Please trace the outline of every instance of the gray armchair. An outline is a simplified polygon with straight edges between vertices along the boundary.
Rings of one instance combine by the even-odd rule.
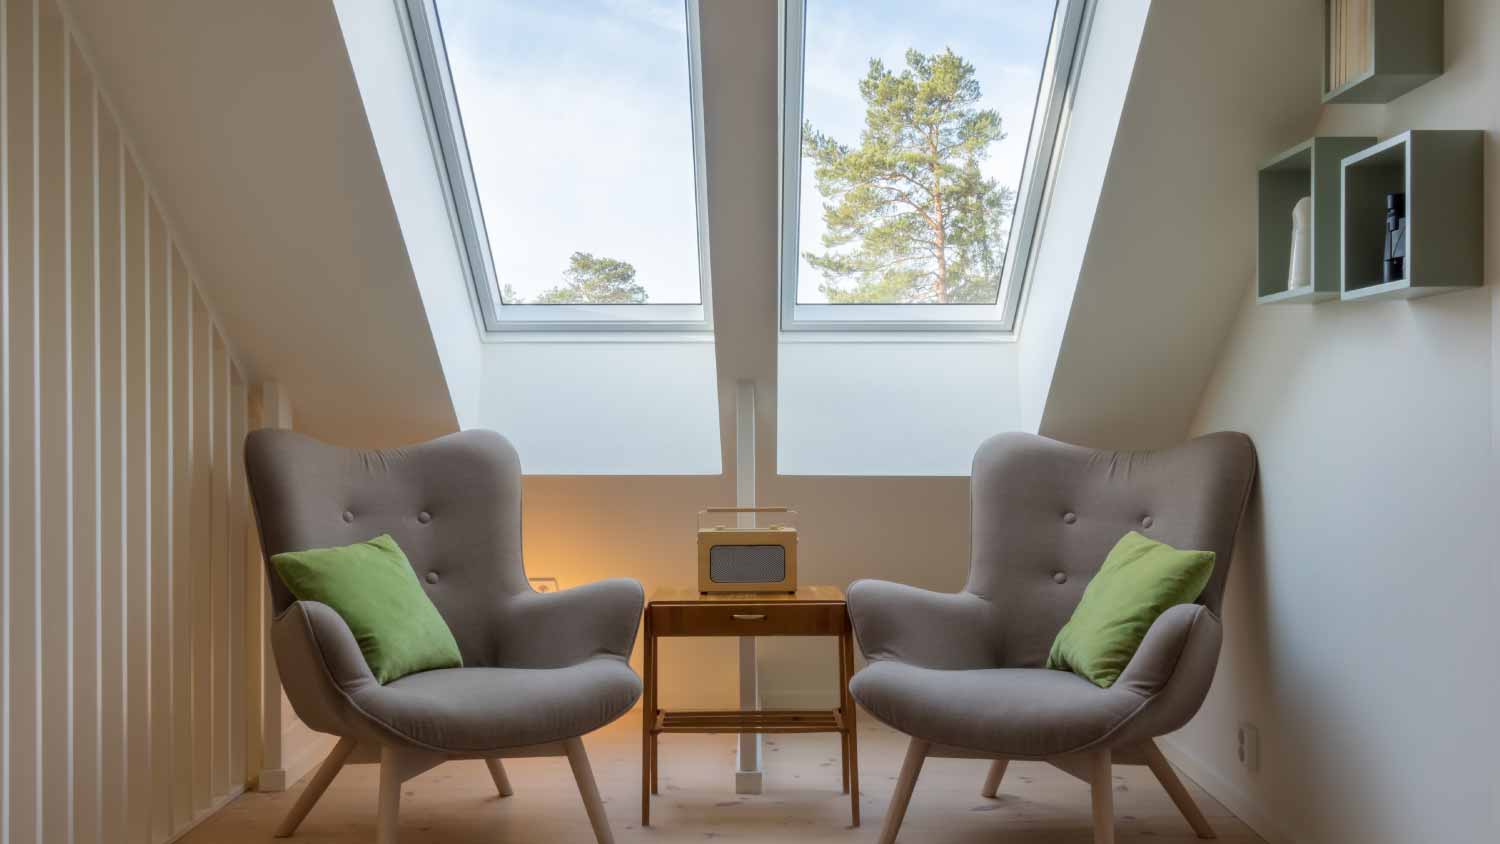
[[[1117,452],[1082,448],[1026,434],[1002,434],[982,444],[974,460],[971,485],[972,555],[968,584],[959,594],[940,594],[880,581],[858,581],[848,590],[848,604],[858,641],[870,664],[852,678],[851,693],[872,716],[912,737],[880,839],[885,844],[894,842],[925,758],[936,755],[994,759],[981,793],[994,798],[1009,759],[1045,760],[1092,785],[1095,844],[1112,844],[1114,837],[1110,773],[1112,764],[1148,764],[1200,838],[1213,837],[1211,829],[1153,740],[1184,725],[1201,706],[1214,675],[1221,641],[1219,611],[1237,532],[1257,471],[1254,448],[1245,435],[1219,432],[1161,451]],[[1174,546],[1216,552],[1216,569],[1198,604],[1174,606],[1158,619],[1116,684],[1105,690],[1072,673],[1044,669],[1050,646],[1114,544],[1131,529]]]
[[[532,591],[521,563],[521,474],[515,450],[497,433],[470,430],[408,448],[378,451],[345,450],[287,431],[263,430],[250,433],[245,444],[246,469],[265,556],[291,550],[346,545],[389,532],[406,553],[427,593],[452,630],[465,667],[421,672],[381,685],[374,679],[348,626],[328,605],[296,600],[272,570],[267,571],[275,617],[270,633],[277,666],[287,695],[299,718],[313,729],[341,737],[277,832],[278,837],[290,836],[346,761],[380,761],[377,843],[395,844],[401,782],[451,759],[485,759],[501,797],[512,792],[501,758],[565,755],[571,765],[598,842],[613,841],[580,736],[613,721],[631,708],[641,693],[641,683],[628,664],[644,603],[642,587],[634,580],[609,580],[548,595]]]

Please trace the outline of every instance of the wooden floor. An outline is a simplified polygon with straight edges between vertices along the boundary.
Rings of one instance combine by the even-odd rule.
[[[864,718],[861,723],[860,754],[864,826],[850,829],[848,800],[841,795],[837,738],[832,735],[797,735],[767,738],[765,795],[742,798],[731,793],[734,743],[732,736],[663,736],[659,796],[653,800],[652,827],[640,828],[640,726],[634,713],[585,740],[618,842],[700,842],[719,839],[749,844],[803,842],[875,842],[906,744],[905,738]],[[500,800],[482,761],[447,763],[407,783],[402,791],[401,844],[500,844],[504,842],[594,842],[568,763],[560,758],[507,761],[515,796]],[[1012,764],[996,800],[979,796],[989,763],[971,760],[929,759],[924,768],[899,841],[914,844],[965,844],[1019,842],[1087,844],[1092,841],[1088,786],[1042,763]],[[374,838],[377,766],[361,765],[345,768],[291,841],[307,844],[365,844]],[[1120,842],[1188,842],[1197,840],[1145,767],[1116,768],[1115,801]],[[264,844],[306,781],[281,794],[245,794],[180,840],[184,844]],[[1188,785],[1225,844],[1261,844],[1261,840],[1196,786]]]

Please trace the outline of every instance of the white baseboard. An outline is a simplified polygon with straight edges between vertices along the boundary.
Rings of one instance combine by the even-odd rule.
[[[275,769],[263,769],[257,779],[256,790],[262,792],[275,792],[284,791],[307,774],[325,758],[337,742],[337,737],[316,732],[286,757],[284,767]]]
[[[1270,844],[1296,844],[1296,839],[1275,822],[1259,801],[1170,738],[1164,737],[1157,740],[1159,746],[1170,762],[1185,776],[1193,781]]]

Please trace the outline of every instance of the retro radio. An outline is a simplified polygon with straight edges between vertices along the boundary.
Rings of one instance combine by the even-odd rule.
[[[795,592],[797,587],[797,530],[793,523],[797,514],[785,507],[707,508],[699,513],[698,536],[698,580],[700,592]]]

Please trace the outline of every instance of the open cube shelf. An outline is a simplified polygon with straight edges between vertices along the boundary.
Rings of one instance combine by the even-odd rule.
[[[1412,130],[1348,156],[1342,160],[1342,253],[1341,298],[1345,301],[1417,297],[1482,286],[1483,282],[1483,132],[1463,130]],[[1404,279],[1383,281],[1386,193],[1405,193],[1407,221]]]
[[[1270,159],[1258,171],[1257,301],[1263,304],[1314,303],[1340,297],[1340,166],[1343,158],[1376,142],[1373,137],[1321,137],[1310,139]],[[1292,210],[1302,197],[1311,197],[1312,285],[1290,290],[1287,285],[1292,245]]]
[[[1342,84],[1334,85],[1334,45],[1340,34],[1335,25],[1335,6],[1340,0],[1324,0],[1324,68],[1323,101],[1329,103],[1387,103],[1442,74],[1444,58],[1444,3],[1440,0],[1366,0],[1366,11],[1353,40],[1344,42],[1363,51],[1356,75]]]

